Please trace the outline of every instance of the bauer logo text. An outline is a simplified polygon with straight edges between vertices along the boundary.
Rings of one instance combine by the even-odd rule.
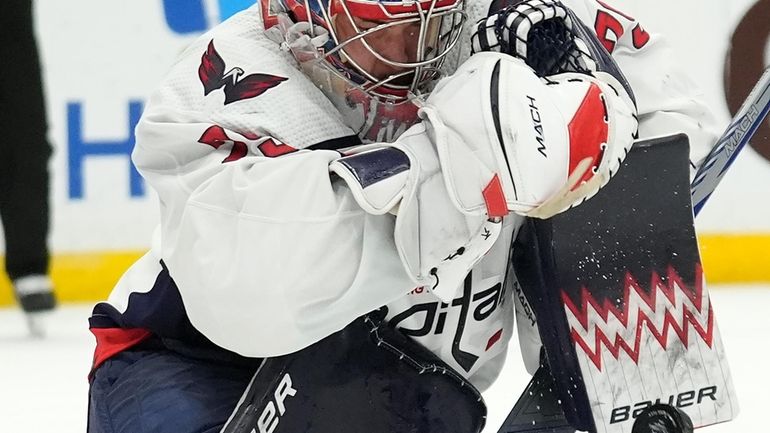
[[[285,401],[287,398],[295,395],[297,391],[292,385],[291,378],[288,373],[283,376],[273,394],[275,400],[269,400],[264,408],[257,421],[256,429],[252,429],[252,433],[273,433],[278,425],[281,417],[286,413]]]
[[[622,422],[637,418],[646,408],[659,403],[663,403],[678,408],[682,408],[700,404],[708,399],[716,401],[717,386],[709,386],[696,390],[686,391],[681,393],[669,396],[667,401],[663,401],[659,398],[654,401],[644,401],[625,406],[620,406],[612,409],[610,417],[610,424]]]

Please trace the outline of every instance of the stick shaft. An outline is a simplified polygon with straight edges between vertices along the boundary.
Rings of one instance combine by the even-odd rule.
[[[770,67],[763,74],[742,105],[723,134],[704,160],[697,172],[691,186],[692,199],[695,216],[699,213],[705,203],[716,188],[724,175],[742,149],[750,140],[764,120],[770,110]]]

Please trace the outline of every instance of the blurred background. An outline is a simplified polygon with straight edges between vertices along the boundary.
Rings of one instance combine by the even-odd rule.
[[[61,307],[52,317],[48,339],[30,340],[6,276],[0,277],[0,432],[42,431],[54,421],[58,432],[85,432],[86,380],[93,344],[86,325],[91,304],[106,297],[122,272],[148,248],[151,232],[157,220],[157,202],[130,163],[135,127],[146,99],[183,49],[204,31],[251,4],[254,0],[35,0],[34,15],[46,97],[50,141],[54,149],[51,164],[51,274]],[[696,221],[706,275],[733,368],[745,359],[735,356],[730,335],[739,340],[750,322],[752,331],[770,330],[770,320],[763,317],[761,300],[770,300],[770,122],[766,121],[749,148],[744,151]],[[646,31],[666,34],[677,55],[669,60],[684,65],[712,108],[719,128],[724,127],[766,65],[770,63],[770,0],[604,0],[640,20]],[[0,59],[1,68],[15,68],[14,64]],[[764,374],[754,386],[770,384]],[[720,315],[720,299],[730,311]],[[753,416],[745,404],[743,418]],[[735,371],[739,398],[742,390]],[[755,344],[763,349],[765,338]]]

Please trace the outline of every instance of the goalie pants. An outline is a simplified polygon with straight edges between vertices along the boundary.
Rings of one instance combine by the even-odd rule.
[[[14,0],[3,5],[3,12],[0,16],[0,26],[2,38],[0,42],[0,56],[3,60],[3,65],[0,69],[0,215],[5,234],[6,270],[11,279],[33,274],[47,274],[49,258],[47,242],[49,218],[49,183],[48,164],[51,148],[47,140],[47,126],[38,52],[33,30],[32,0]]]
[[[166,349],[139,349],[122,352],[106,361],[92,374],[89,400],[88,433],[218,433],[228,419],[261,361],[255,359],[252,365],[217,362],[191,358]]]

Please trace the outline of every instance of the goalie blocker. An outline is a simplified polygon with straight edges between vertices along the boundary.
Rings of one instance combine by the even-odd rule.
[[[615,179],[587,203],[547,220],[530,219],[521,230],[514,245],[512,259],[518,281],[514,287],[520,340],[534,342],[531,349],[537,357],[537,340],[541,340],[545,355],[539,371],[499,432],[572,432],[576,430],[604,433],[649,431],[641,424],[660,416],[647,410],[659,402],[687,413],[696,427],[727,421],[737,416],[738,407],[728,366],[701,268],[689,191],[688,147],[685,135],[636,142]],[[685,427],[663,431],[674,433],[686,432],[686,422],[677,421],[676,412],[671,413],[672,424]],[[534,408],[551,408],[546,413]],[[538,359],[524,361],[531,366]]]

